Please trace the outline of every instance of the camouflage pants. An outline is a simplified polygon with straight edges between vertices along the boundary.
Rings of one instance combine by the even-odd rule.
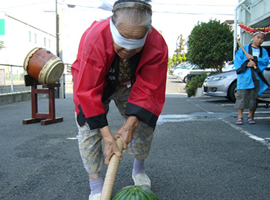
[[[255,81],[254,80],[255,88],[249,89],[245,89],[237,90],[236,94],[235,95],[236,99],[235,108],[238,109],[246,109],[255,110],[257,106],[257,102],[259,87],[259,80]]]
[[[86,122],[85,125],[81,127],[77,124],[78,128],[78,136],[79,149],[80,153],[83,163],[84,167],[88,173],[98,173],[101,169],[104,162],[104,159],[102,147],[102,137],[99,129],[90,130],[89,126]],[[126,153],[139,160],[146,159],[149,153],[152,141],[153,135],[153,129],[149,126],[142,122],[140,122],[134,133],[132,142],[128,144],[128,149],[124,151]],[[109,104],[111,100],[113,100],[119,111],[122,116],[126,119],[125,112],[127,106],[127,102],[131,89],[124,86],[119,86],[114,93],[109,99],[104,102],[104,107],[107,114],[109,110]]]

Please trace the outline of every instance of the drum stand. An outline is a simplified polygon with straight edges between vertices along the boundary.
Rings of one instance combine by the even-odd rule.
[[[42,124],[40,125],[46,125],[54,123],[63,122],[63,117],[55,118],[55,87],[60,87],[60,83],[50,84],[42,84],[42,89],[37,89],[37,85],[39,85],[39,83],[28,75],[25,75],[25,85],[27,86],[31,86],[31,103],[32,115],[32,119],[29,119],[23,120],[23,124],[29,124],[39,122]],[[39,113],[38,112],[38,98],[37,94],[41,94],[39,93],[48,94],[49,96],[49,114]]]

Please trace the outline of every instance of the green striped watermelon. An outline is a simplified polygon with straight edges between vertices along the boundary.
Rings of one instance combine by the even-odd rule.
[[[113,199],[114,200],[158,200],[157,196],[149,189],[141,186],[127,186],[121,189],[121,190],[117,192]]]

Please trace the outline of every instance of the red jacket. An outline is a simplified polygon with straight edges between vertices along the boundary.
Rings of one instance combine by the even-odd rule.
[[[86,120],[91,129],[100,128],[108,125],[103,104],[105,88],[110,84],[106,77],[110,69],[118,56],[116,54],[114,50],[112,36],[110,30],[109,19],[95,22],[84,32],[80,42],[77,57],[71,68],[74,82],[73,89],[73,96],[78,123],[82,126]],[[127,116],[133,115],[139,117],[137,118],[155,129],[156,122],[162,110],[165,100],[166,79],[168,56],[168,48],[162,36],[153,28],[148,35],[144,46],[140,56],[140,60],[137,61],[137,66],[134,71],[134,78],[131,92],[128,101],[126,112]],[[118,67],[118,63],[115,65]]]

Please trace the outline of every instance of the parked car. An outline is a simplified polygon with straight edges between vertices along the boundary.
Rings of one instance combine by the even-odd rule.
[[[170,69],[169,72],[170,75],[173,75],[174,71],[175,70],[185,68],[185,65],[187,65],[187,62],[183,62],[177,65],[177,66]]]
[[[174,70],[175,70],[176,67],[174,67],[169,70],[169,74],[172,75]]]
[[[180,64],[174,69],[174,70],[172,74],[176,79],[178,74],[178,73],[183,70],[186,69],[187,69],[193,66],[194,65],[189,62],[185,62]]]
[[[212,75],[205,79],[205,80],[203,84],[203,92],[205,95],[212,96],[221,97],[225,97],[229,99],[234,102],[236,101],[235,95],[236,89],[237,74],[233,66],[229,66],[229,71],[224,72]],[[267,101],[270,97],[270,88],[268,88],[259,98],[260,101]],[[264,71],[264,75],[267,81],[270,83],[270,62],[268,66]]]
[[[201,75],[203,73],[209,73],[213,71],[213,69],[204,69],[200,68],[200,66],[193,64],[192,65],[186,68],[187,69],[182,69],[182,70],[178,72],[177,77],[178,80],[184,83],[186,83],[190,81],[192,77],[199,75]]]

